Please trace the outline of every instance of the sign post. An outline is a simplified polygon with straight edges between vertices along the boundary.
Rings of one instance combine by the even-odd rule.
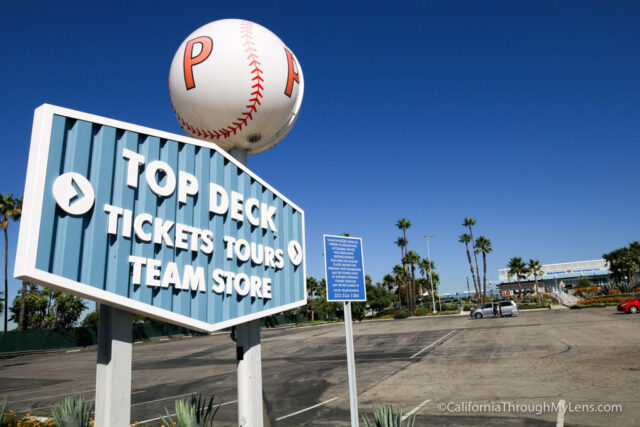
[[[358,407],[352,323],[352,301],[366,301],[366,293],[362,243],[362,239],[351,237],[324,235],[325,270],[327,287],[327,301],[334,302],[343,302],[348,369],[350,403],[351,423],[352,427],[358,427]]]

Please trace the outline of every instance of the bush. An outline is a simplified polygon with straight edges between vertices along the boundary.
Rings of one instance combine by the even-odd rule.
[[[603,297],[586,299],[579,301],[578,300],[578,304],[583,305],[587,304],[608,303],[615,303],[615,304],[628,300],[628,297],[624,296],[611,296],[607,297]]]
[[[593,283],[587,279],[585,278],[583,278],[579,280],[575,287],[578,288],[594,287]]]
[[[607,293],[607,295],[614,295],[619,294],[622,292],[618,289],[610,289]]]
[[[430,314],[431,312],[430,308],[427,306],[423,306],[421,307],[417,307],[416,311],[416,315],[419,316],[426,316]]]
[[[622,283],[618,283],[616,287],[622,293],[631,293],[633,290],[634,286],[632,283],[626,282],[620,282]]]
[[[596,286],[591,286],[589,287],[580,287],[576,288],[574,292],[577,297],[586,297],[598,295],[600,288]]]
[[[180,427],[203,427],[213,425],[213,419],[221,406],[213,407],[213,395],[207,405],[201,396],[192,396],[188,402],[186,399],[175,401],[176,418],[175,422],[166,408],[167,416],[162,418],[162,422],[167,425],[177,425]]]
[[[415,423],[415,416],[409,417],[406,421],[406,425],[402,420],[402,410],[395,411],[391,405],[384,405],[375,409],[374,410],[374,421],[372,424],[366,415],[362,415],[363,424],[367,427],[413,427]]]
[[[93,403],[87,403],[81,395],[77,397],[67,397],[53,409],[52,415],[55,422],[58,426],[73,427],[89,427],[93,425],[91,414],[93,410]]]
[[[404,319],[410,317],[412,314],[409,310],[403,309],[396,311],[393,316],[394,319]]]

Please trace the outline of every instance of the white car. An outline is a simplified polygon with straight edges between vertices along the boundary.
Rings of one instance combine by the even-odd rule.
[[[473,318],[478,319],[486,317],[497,317],[494,310],[494,305],[497,304],[499,305],[498,315],[505,316],[518,316],[518,311],[517,304],[513,301],[500,301],[496,302],[492,302],[486,303],[479,307],[472,310],[469,317]]]

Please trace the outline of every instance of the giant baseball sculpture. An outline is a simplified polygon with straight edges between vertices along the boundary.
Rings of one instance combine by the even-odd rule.
[[[224,19],[207,24],[194,31],[178,48],[171,65],[169,77],[169,92],[173,108],[179,123],[187,135],[214,143],[228,151],[234,148],[246,150],[249,155],[264,151],[277,143],[289,132],[297,117],[303,96],[304,83],[302,70],[293,52],[274,34],[264,27],[249,21],[234,19]]]

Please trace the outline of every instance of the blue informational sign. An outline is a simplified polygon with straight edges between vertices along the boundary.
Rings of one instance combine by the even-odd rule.
[[[306,304],[303,211],[234,159],[211,143],[44,104],[35,114],[15,269],[16,278],[55,288],[113,306],[203,331],[212,331],[280,312]]]
[[[325,270],[327,287],[327,301],[366,301],[365,278],[362,245],[362,238],[340,236],[324,235]]]

